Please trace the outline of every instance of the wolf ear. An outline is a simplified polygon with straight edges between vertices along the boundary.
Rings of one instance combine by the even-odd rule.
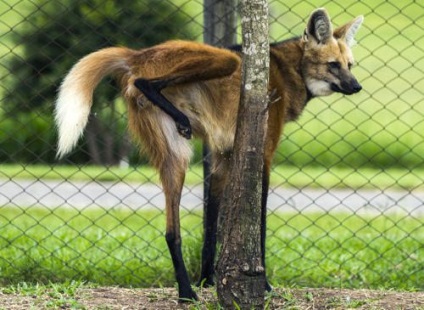
[[[364,18],[362,15],[356,18],[350,22],[336,29],[333,34],[336,39],[344,39],[346,43],[350,46],[354,45],[355,41],[354,39],[355,35],[363,22]]]
[[[333,36],[332,28],[329,16],[325,9],[321,8],[313,11],[310,17],[306,28],[304,34],[304,40],[307,41],[311,38],[316,41],[316,43],[320,44],[324,44]]]

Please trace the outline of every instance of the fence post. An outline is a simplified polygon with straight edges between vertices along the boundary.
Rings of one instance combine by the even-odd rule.
[[[236,16],[237,0],[204,0],[204,34],[203,38],[205,43],[217,46],[229,46],[235,44],[237,32],[237,23]]]
[[[233,45],[236,43],[237,35],[237,18],[236,13],[238,0],[204,0],[204,27],[203,38],[204,42],[211,45],[225,47]],[[210,174],[210,152],[207,145],[203,143],[203,164],[204,186],[203,190],[204,194],[204,200],[205,210],[204,214],[206,214],[207,202],[209,194]]]

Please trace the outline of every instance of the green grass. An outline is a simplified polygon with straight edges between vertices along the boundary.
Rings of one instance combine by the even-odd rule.
[[[0,293],[6,295],[18,295],[31,297],[34,304],[31,306],[42,306],[46,308],[61,309],[65,308],[68,309],[86,309],[78,302],[77,290],[81,288],[88,288],[91,286],[79,281],[68,281],[60,284],[54,283],[50,283],[43,285],[39,283],[31,283],[23,282],[0,288]],[[0,309],[4,309],[1,306],[0,304]]]
[[[94,208],[89,210],[81,211],[69,209],[60,209],[52,211],[42,208],[21,209],[14,207],[2,207],[0,214],[0,250],[2,277],[4,283],[25,281],[58,282],[80,278],[92,282],[107,285],[146,286],[158,286],[164,284],[172,284],[173,273],[167,253],[167,248],[164,236],[164,214],[159,211],[134,212],[125,210],[115,210],[107,211]],[[198,262],[199,253],[193,251],[200,248],[201,220],[199,214],[184,214],[182,221],[184,227],[191,227],[190,235],[184,237],[186,259],[188,264],[192,265],[192,259]]]
[[[59,283],[73,280],[90,282],[102,285],[118,285],[130,287],[172,286],[174,282],[172,266],[164,237],[164,214],[160,211],[104,210],[92,207],[88,210],[32,208],[0,207],[0,255],[1,285],[8,285],[22,282]],[[422,290],[424,281],[423,265],[424,249],[422,242],[424,235],[423,219],[400,215],[394,216],[381,215],[374,217],[340,214],[287,214],[275,213],[268,216],[267,263],[268,274],[272,283],[277,286],[365,288],[393,288],[403,290]],[[183,212],[182,217],[184,256],[192,278],[196,279],[199,273],[202,223],[201,214]]]
[[[268,239],[270,277],[279,283],[313,287],[374,288],[423,289],[424,274],[422,268],[424,261],[422,257],[423,253],[422,239],[424,235],[424,230],[421,219],[404,215],[394,216],[381,216],[372,217],[335,213],[337,214],[312,214],[272,215],[269,221],[269,231],[268,235],[273,236]]]
[[[13,179],[11,180],[28,179],[63,180],[82,181],[118,181],[122,180],[126,182],[136,182],[141,183],[150,182],[159,183],[159,178],[157,173],[152,167],[130,168],[109,167],[95,166],[59,166],[37,165],[7,164],[2,164],[0,171],[0,178]],[[195,182],[198,173],[202,173],[200,169],[194,169],[192,173],[188,176],[188,180]]]
[[[335,166],[331,168],[320,166],[297,167],[290,165],[277,165],[272,168],[271,179],[271,187],[280,186],[301,188],[305,187],[338,188],[352,188],[361,189],[365,188],[378,189],[402,189],[411,190],[422,189],[424,185],[423,178],[424,172],[423,168],[410,170],[395,167],[386,169],[368,168],[354,169],[356,168]],[[109,182],[146,183],[159,183],[159,177],[156,171],[150,166],[130,167],[126,168],[114,167],[86,166],[59,166],[37,165],[3,164],[0,168],[0,179],[8,179],[12,180],[29,179],[56,180]],[[192,186],[203,184],[203,173],[201,165],[194,165],[189,168],[186,177],[185,184]]]

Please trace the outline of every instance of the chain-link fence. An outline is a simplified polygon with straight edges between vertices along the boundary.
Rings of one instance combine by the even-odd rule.
[[[75,61],[84,55],[105,46],[120,45],[141,48],[172,38],[203,40],[203,4],[201,0],[142,0],[102,1],[2,0],[0,4],[0,255],[0,282],[4,284],[19,281],[60,281],[79,279],[105,284],[141,286],[166,285],[173,283],[172,266],[163,236],[165,228],[164,199],[157,176],[127,138],[125,106],[112,79],[103,82],[95,95],[95,104],[85,136],[74,153],[61,162],[55,159],[56,136],[52,118],[53,104],[60,81]],[[310,102],[299,122],[288,124],[274,162],[269,199],[267,268],[271,283],[282,285],[423,289],[424,275],[424,12],[424,2],[420,0],[314,1],[286,1],[270,0],[271,38],[276,41],[301,35],[310,12],[317,7],[326,7],[335,25],[340,25],[359,15],[365,15],[365,21],[357,36],[358,44],[353,49],[357,65],[352,69],[363,87],[362,93],[347,98],[337,94]],[[181,201],[184,256],[192,276],[197,277],[200,267],[200,247],[202,236],[202,187],[201,144],[195,141],[195,153]]]

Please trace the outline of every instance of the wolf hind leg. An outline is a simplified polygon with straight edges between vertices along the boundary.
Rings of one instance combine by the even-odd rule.
[[[144,94],[149,100],[172,118],[176,124],[179,134],[185,138],[190,140],[192,133],[191,125],[187,116],[174,106],[166,97],[162,95],[161,91],[166,85],[165,81],[159,80],[148,80],[140,78],[134,81],[135,86],[144,93]]]
[[[238,56],[230,52],[216,49],[212,52],[209,48],[197,53],[193,52],[174,64],[167,74],[151,79],[138,78],[133,83],[149,100],[172,118],[176,124],[179,134],[185,138],[190,140],[192,133],[192,129],[188,117],[171,103],[161,92],[165,88],[171,86],[176,86],[189,83],[194,83],[228,76],[235,72],[239,66],[240,60]]]
[[[182,244],[180,229],[179,207],[180,203],[182,189],[185,175],[185,170],[177,168],[173,165],[166,164],[161,168],[160,172],[166,200],[166,234],[165,236],[168,248],[171,256],[176,278],[178,285],[179,301],[197,300],[197,296],[191,287],[190,282],[184,261],[181,248]]]
[[[176,278],[178,285],[179,301],[197,300],[197,296],[191,287],[190,282],[182,253],[182,241],[180,229],[180,214],[179,214],[181,195],[184,183],[185,176],[191,154],[188,141],[179,136],[177,133],[171,131],[172,126],[169,125],[173,122],[165,115],[160,115],[158,121],[162,127],[163,135],[166,140],[166,148],[160,161],[153,162],[159,171],[165,197],[166,205],[166,232],[165,239],[171,256]]]

